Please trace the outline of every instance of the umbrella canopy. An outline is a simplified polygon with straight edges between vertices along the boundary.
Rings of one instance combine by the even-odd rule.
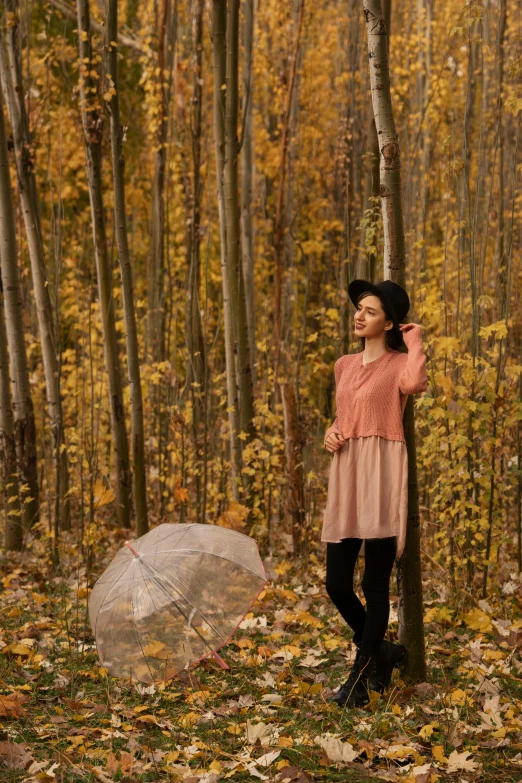
[[[145,535],[120,549],[92,590],[89,600],[89,619],[95,636],[100,662],[114,676],[133,678],[145,683],[169,679],[183,669],[209,655],[228,642],[266,583],[266,575],[256,542],[248,536],[226,528],[203,524],[166,524],[160,525]]]

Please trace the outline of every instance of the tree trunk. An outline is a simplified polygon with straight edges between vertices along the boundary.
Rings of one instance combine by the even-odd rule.
[[[105,357],[107,372],[110,415],[116,467],[116,497],[118,521],[122,527],[129,527],[131,514],[130,495],[131,489],[128,442],[124,415],[122,383],[115,324],[114,303],[112,289],[112,271],[107,246],[103,197],[102,172],[102,153],[103,119],[95,80],[92,75],[96,67],[92,57],[90,26],[89,0],[77,0],[80,63],[80,87],[81,109],[93,230],[94,247],[103,332]]]
[[[373,108],[378,140],[380,160],[380,188],[385,246],[384,253],[385,276],[394,279],[397,272],[405,267],[405,247],[402,202],[401,172],[399,143],[395,125],[391,100],[387,35],[385,21],[381,8],[380,0],[363,0],[364,10],[368,39],[368,51]]]
[[[15,472],[18,467],[18,475],[11,490],[13,496],[18,495],[18,485],[27,486],[26,493],[21,495],[23,528],[27,529],[39,519],[39,490],[38,486],[35,419],[30,387],[28,367],[24,336],[23,309],[17,251],[15,219],[11,186],[6,130],[4,116],[2,87],[0,83],[0,245],[1,285],[5,307],[5,327],[2,312],[0,340],[2,344],[0,381],[2,397],[0,401],[1,413],[2,442],[5,484],[11,483],[9,476],[13,474],[13,458],[11,442],[13,437],[16,457]],[[20,516],[16,525],[14,513],[7,524],[7,548],[20,549],[22,544],[22,532],[20,528]],[[10,359],[10,374],[14,407],[14,422],[11,423],[11,395],[9,387],[9,371],[5,342],[6,340]],[[7,334],[4,342],[4,329]],[[14,501],[13,510],[17,507]]]
[[[201,439],[201,425],[205,418],[205,402],[207,390],[205,346],[201,315],[200,288],[201,277],[200,242],[201,202],[202,190],[201,169],[203,76],[202,71],[203,49],[203,18],[204,4],[203,0],[194,0],[193,21],[193,87],[190,124],[192,147],[192,181],[187,187],[189,208],[187,240],[187,254],[188,268],[186,292],[185,335],[188,352],[185,389],[192,397],[192,422],[193,436],[197,465],[203,464],[203,469],[195,472],[194,478],[196,501],[196,518],[198,522],[204,522],[204,509],[206,505],[206,485],[202,481],[206,456],[204,443]]]
[[[295,41],[291,60],[288,92],[281,138],[279,179],[276,206],[274,238],[274,285],[275,289],[274,338],[275,365],[274,372],[276,402],[280,398],[283,405],[283,414],[285,446],[285,468],[287,479],[285,491],[285,505],[290,519],[295,553],[302,554],[301,538],[304,521],[304,484],[302,439],[298,434],[299,389],[294,387],[289,391],[290,362],[287,331],[291,320],[288,308],[292,293],[286,269],[291,265],[292,246],[288,236],[293,200],[292,164],[294,159],[292,141],[295,136],[299,103],[298,77],[304,12],[304,0],[298,0]],[[282,376],[281,384],[277,375]]]
[[[302,432],[299,423],[296,394],[293,383],[280,383],[284,419],[285,441],[285,463],[287,484],[285,497],[287,513],[292,525],[292,537],[294,554],[302,557],[306,542],[305,523],[304,473],[302,451]]]
[[[227,258],[227,248],[224,182],[225,152],[225,119],[226,97],[225,91],[226,79],[226,31],[227,27],[226,0],[213,0],[212,9],[212,34],[214,65],[214,135],[219,218],[224,319],[227,396],[227,408],[229,419],[230,457],[233,498],[238,500],[238,484],[241,474],[241,445],[238,438],[239,430],[239,408],[237,379],[234,352],[234,332]]]
[[[304,6],[304,0],[301,0],[298,13],[296,36],[288,89],[287,102],[281,136],[281,143],[278,192],[277,192],[273,250],[274,258],[274,352],[275,356],[274,367],[274,383],[277,389],[279,364],[281,357],[281,346],[283,331],[283,293],[285,285],[285,249],[284,235],[288,227],[284,225],[284,210],[289,131],[297,69],[298,54],[300,49]]]
[[[252,119],[253,97],[253,47],[255,0],[246,0],[244,7],[243,46],[244,50],[243,69],[243,94],[244,98],[243,115],[243,128],[241,182],[241,240],[243,270],[250,356],[252,364],[252,383],[255,388],[256,376],[255,307],[254,259],[254,230],[252,209],[254,160],[253,151],[253,124]]]
[[[242,433],[246,434],[245,446],[252,437],[254,408],[250,354],[240,247],[240,229],[238,171],[238,160],[239,154],[237,130],[238,120],[238,102],[239,14],[239,0],[227,0],[226,57],[225,148],[224,183],[226,226],[227,260],[230,300],[232,315],[236,361],[236,374],[239,392],[239,424]]]
[[[110,125],[114,194],[116,235],[122,284],[124,315],[126,334],[127,360],[130,389],[133,464],[134,498],[136,518],[136,530],[138,537],[148,532],[143,407],[139,357],[139,350],[134,301],[133,272],[129,253],[125,201],[123,138],[123,131],[120,121],[118,86],[118,54],[117,47],[111,43],[116,41],[118,25],[118,0],[109,0],[107,27],[107,41],[109,76],[112,82],[109,89],[112,94],[108,103]]]
[[[152,189],[150,244],[147,265],[147,310],[146,333],[147,359],[151,362],[163,361],[165,351],[164,332],[165,317],[163,284],[164,266],[164,235],[165,205],[164,201],[166,161],[170,96],[170,83],[177,36],[177,0],[174,1],[174,7],[171,18],[170,0],[161,0],[158,36],[158,61],[160,92],[158,131],[155,143],[154,162],[154,173]],[[168,90],[164,86],[165,70],[169,75]],[[174,31],[172,36],[170,27],[172,22]]]
[[[23,547],[23,536],[22,511],[20,503],[13,409],[10,382],[9,357],[2,286],[0,281],[0,472],[0,480],[1,488],[4,498],[5,536],[5,550],[12,550],[21,551]],[[0,203],[0,215],[3,210]]]
[[[202,93],[203,14],[204,4],[203,0],[195,0],[194,29],[194,61],[192,115],[190,126],[192,130],[193,169],[190,220],[188,235],[188,259],[186,337],[189,355],[189,363],[187,369],[187,384],[197,383],[193,409],[195,426],[198,431],[200,418],[199,411],[201,394],[204,384],[205,350],[200,311],[200,224],[201,202],[201,173]]]
[[[380,153],[380,180],[385,248],[384,253],[384,264],[385,278],[393,280],[404,287],[405,283],[405,247],[402,204],[400,153],[392,106],[389,74],[387,29],[381,6],[381,0],[363,0],[364,14],[367,31],[372,101]],[[423,615],[422,578],[420,554],[420,525],[415,446],[415,431],[413,401],[409,395],[404,414],[404,431],[408,454],[408,523],[405,550],[398,565],[399,603],[399,638],[409,651],[406,673],[409,679],[420,681],[426,678],[426,670]]]
[[[57,500],[55,528],[70,529],[69,477],[67,452],[65,446],[62,408],[60,390],[60,349],[49,290],[38,206],[36,181],[33,166],[33,145],[25,103],[26,88],[23,84],[17,8],[14,0],[8,0],[7,7],[12,17],[5,34],[8,58],[0,41],[0,72],[13,138],[18,185],[29,252],[46,388],[47,402],[55,457]]]

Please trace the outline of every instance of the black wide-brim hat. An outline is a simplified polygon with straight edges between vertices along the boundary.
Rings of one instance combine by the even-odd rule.
[[[410,301],[407,292],[398,284],[390,280],[386,280],[376,284],[360,279],[355,279],[348,286],[348,293],[353,304],[356,306],[357,300],[360,295],[367,292],[377,296],[381,299],[394,324],[394,329],[400,344],[404,341],[399,326],[408,313],[410,306]]]

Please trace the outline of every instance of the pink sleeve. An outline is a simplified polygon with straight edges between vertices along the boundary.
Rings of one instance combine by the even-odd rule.
[[[404,394],[416,394],[427,390],[426,357],[423,350],[422,337],[422,328],[415,324],[415,328],[403,333],[404,340],[408,348],[407,359],[401,376],[399,379],[399,385],[400,391]]]
[[[337,415],[333,423],[326,431],[324,437],[324,446],[327,438],[331,433],[337,433],[342,435],[342,431],[340,430],[338,421],[338,417]],[[336,362],[334,366],[335,379],[336,383],[336,390],[338,387],[342,372],[342,361],[344,357],[340,357]]]

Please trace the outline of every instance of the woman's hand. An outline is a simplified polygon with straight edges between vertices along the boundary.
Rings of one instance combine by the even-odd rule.
[[[404,342],[408,348],[413,345],[417,342],[422,343],[422,328],[419,324],[411,323],[406,324],[399,324],[399,327],[403,335]]]
[[[333,453],[339,450],[345,443],[345,439],[340,433],[331,432],[325,441],[325,447],[329,452]]]
[[[418,324],[413,323],[410,323],[406,324],[399,324],[399,329],[400,327],[401,332],[406,333],[414,329],[421,331],[422,331],[422,327]]]

